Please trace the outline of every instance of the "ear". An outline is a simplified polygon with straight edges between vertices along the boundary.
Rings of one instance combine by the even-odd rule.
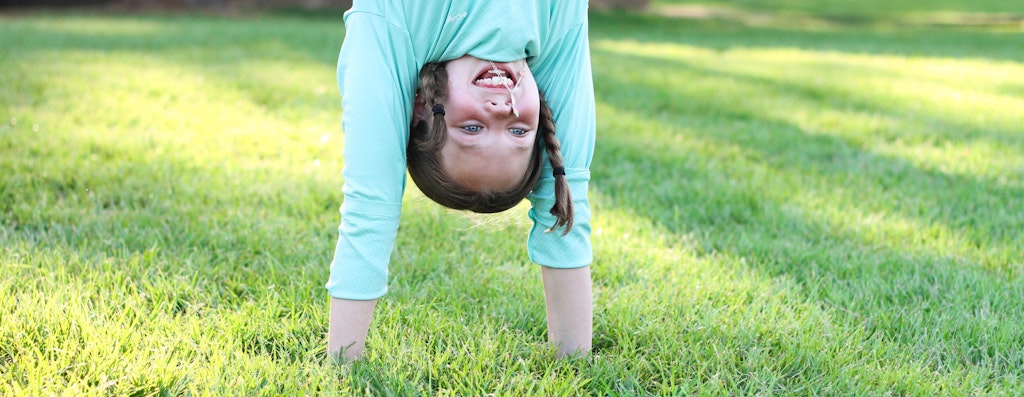
[[[410,126],[412,127],[416,126],[419,122],[424,121],[429,113],[425,100],[421,94],[421,92],[417,92],[414,97],[414,101],[412,111],[411,123]]]

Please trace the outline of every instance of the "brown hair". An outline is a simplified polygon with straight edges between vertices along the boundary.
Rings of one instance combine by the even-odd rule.
[[[440,152],[447,138],[447,127],[443,113],[434,113],[428,122],[426,117],[411,128],[410,142],[407,147],[407,166],[414,183],[427,197],[448,208],[484,213],[493,213],[506,210],[516,205],[531,192],[539,179],[542,162],[542,149],[546,150],[552,168],[563,167],[559,141],[555,135],[555,124],[551,110],[541,94],[539,124],[532,155],[525,174],[520,183],[503,190],[478,192],[465,188],[449,178],[441,165]],[[423,67],[420,73],[421,88],[418,94],[426,104],[428,109],[445,102],[448,94],[448,79],[445,63],[429,63]],[[555,203],[549,212],[558,219],[552,228],[565,227],[563,234],[567,234],[573,224],[573,209],[570,191],[565,175],[555,173]]]

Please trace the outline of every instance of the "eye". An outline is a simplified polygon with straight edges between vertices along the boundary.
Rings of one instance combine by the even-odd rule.
[[[477,133],[481,131],[482,127],[478,125],[468,125],[466,126],[460,127],[465,131],[469,133]]]
[[[529,131],[526,130],[521,128],[510,128],[509,131],[512,134],[516,136],[522,136],[526,135]]]

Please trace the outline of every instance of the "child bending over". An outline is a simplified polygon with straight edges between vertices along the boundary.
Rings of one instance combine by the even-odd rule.
[[[327,352],[348,361],[361,356],[376,300],[386,292],[387,268],[398,227],[407,170],[424,195],[447,207],[486,213],[504,211],[527,197],[533,206],[528,215],[535,222],[528,239],[529,258],[541,266],[546,302],[549,340],[561,356],[588,353],[591,347],[592,323],[590,212],[587,190],[595,137],[595,110],[587,31],[587,1],[543,0],[513,2],[385,0],[371,1],[356,0],[345,15],[346,35],[339,58],[338,76],[343,102],[345,180],[340,234],[326,289],[332,298]]]

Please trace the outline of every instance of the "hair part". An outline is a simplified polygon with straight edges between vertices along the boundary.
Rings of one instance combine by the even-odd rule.
[[[562,167],[563,160],[560,151],[560,143],[555,134],[555,126],[552,110],[540,94],[540,118],[531,158],[521,182],[506,189],[495,191],[473,191],[453,181],[443,169],[440,153],[447,139],[447,126],[443,113],[435,113],[413,125],[410,132],[410,141],[407,147],[407,167],[416,186],[430,199],[446,207],[458,210],[467,210],[479,213],[495,213],[511,208],[523,200],[534,188],[539,179],[543,158],[542,153],[546,153],[552,168]],[[428,109],[445,102],[448,94],[448,77],[445,63],[428,63],[421,69],[420,78],[421,88],[418,94]],[[549,211],[557,219],[551,229],[564,227],[563,235],[568,233],[573,224],[573,208],[571,195],[565,175],[554,175],[555,204]]]

